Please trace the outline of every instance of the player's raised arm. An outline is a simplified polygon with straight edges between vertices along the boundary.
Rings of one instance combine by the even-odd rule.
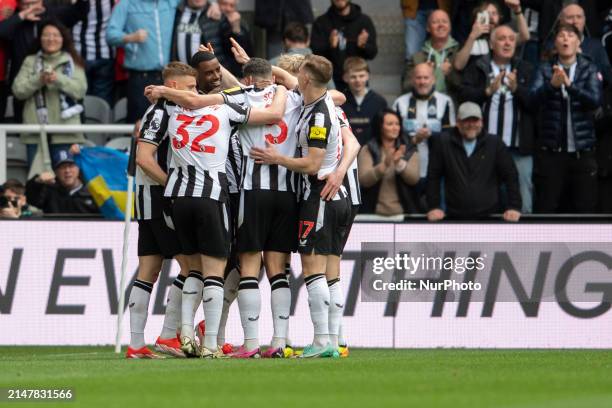
[[[343,105],[346,101],[346,97],[343,93],[336,90],[328,90],[328,92],[333,101],[335,106],[339,106]]]
[[[178,105],[188,109],[199,109],[207,106],[223,104],[224,100],[222,94],[215,94],[205,95],[199,94],[189,91],[184,91],[171,88],[164,86],[156,86],[152,85],[145,88],[145,96],[151,99],[156,100],[163,98],[170,100]]]
[[[277,84],[283,85],[288,89],[292,90],[298,88],[298,81],[296,77],[287,71],[277,66],[272,66],[272,72],[275,78]]]
[[[278,122],[283,119],[287,97],[287,89],[283,86],[277,86],[273,100],[271,105],[265,108],[252,108],[249,115],[248,124],[255,125],[263,125]]]

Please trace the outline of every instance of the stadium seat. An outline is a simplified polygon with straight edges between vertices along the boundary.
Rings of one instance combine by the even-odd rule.
[[[13,101],[14,97],[10,94],[7,98],[5,112],[5,123],[10,123],[14,122],[14,110]]]
[[[7,179],[15,178],[23,182],[26,182],[28,170],[27,159],[27,150],[25,145],[20,140],[19,136],[7,136],[6,150],[7,166]]]
[[[127,98],[123,98],[119,99],[115,104],[113,110],[113,123],[126,123],[127,115]]]
[[[129,152],[131,144],[131,137],[125,137],[121,136],[123,137],[116,137],[108,141],[105,146],[109,148],[112,148],[118,150],[123,151],[129,154]]]
[[[84,108],[85,124],[110,124],[112,121],[112,117],[111,109],[107,102],[102,98],[90,95],[86,95],[83,102]],[[103,146],[108,139],[108,135],[96,133],[98,134],[86,134],[87,139],[91,140],[97,145]]]

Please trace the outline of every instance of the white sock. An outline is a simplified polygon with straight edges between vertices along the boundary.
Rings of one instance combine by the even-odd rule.
[[[284,348],[286,345],[286,339],[288,332],[289,319],[291,303],[291,293],[286,275],[284,273],[280,273],[270,278],[271,294],[271,309],[273,317],[273,326],[274,330],[271,348]]]
[[[240,279],[240,272],[235,268],[228,273],[225,279],[224,286],[224,299],[223,306],[217,339],[217,344],[222,347],[225,343],[225,329],[231,304],[232,304],[238,295],[238,286]]]
[[[339,345],[339,334],[344,304],[344,298],[339,278],[329,281],[328,284],[330,297],[329,316],[329,331],[331,346],[337,349]]]
[[[130,330],[131,334],[130,347],[134,349],[139,349],[145,346],[144,335],[144,330],[147,322],[149,302],[153,286],[153,284],[142,280],[136,279],[130,292],[128,304],[130,312]]]
[[[181,316],[181,306],[182,292],[186,276],[178,275],[171,286],[169,290],[164,320],[161,335],[160,333],[160,338],[165,339],[175,338],[177,329],[179,327]]]
[[[346,347],[347,347],[347,342],[344,336],[343,328],[343,324],[342,321],[341,321],[339,329],[339,333],[338,340],[339,346]]]
[[[198,306],[204,286],[204,279],[201,273],[197,271],[190,271],[189,275],[184,283],[182,293],[181,316],[181,337],[186,336],[192,339],[194,338],[194,322],[195,312]]]
[[[244,347],[249,351],[253,350],[259,347],[259,338],[258,334],[259,324],[259,320],[261,305],[261,297],[257,278],[241,278],[240,281],[238,295],[238,302],[242,326],[244,333]]]
[[[285,273],[287,280],[289,284],[289,288],[291,291],[291,287],[290,285],[292,273],[291,270],[291,264],[286,262],[285,267]],[[285,341],[285,345],[291,347],[292,343],[289,337],[289,323],[287,326]]]
[[[219,325],[223,306],[223,278],[212,276],[204,279],[203,300],[202,298],[205,320],[206,319],[204,341],[204,347],[212,351],[216,350]]]
[[[324,274],[316,274],[305,278],[308,294],[308,299],[311,318],[314,328],[314,340],[313,344],[317,346],[326,346],[329,342],[329,330],[328,319],[330,298],[329,289]]]

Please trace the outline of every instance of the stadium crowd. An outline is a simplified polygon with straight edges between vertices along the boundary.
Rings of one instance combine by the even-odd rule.
[[[346,95],[342,108],[355,135],[362,147],[358,157],[362,199],[361,213],[388,215],[426,213],[430,221],[446,218],[478,219],[498,212],[511,222],[528,213],[612,213],[612,7],[603,1],[523,0],[399,0],[405,23],[405,68],[399,88],[405,93],[391,103],[369,86],[370,63],[378,54],[376,26],[355,1],[333,0],[325,13],[315,18],[309,1],[267,1],[255,1],[255,24],[266,32],[266,58],[278,65],[280,55],[322,55],[333,64],[333,79],[327,86]],[[85,94],[100,98],[110,106],[127,97],[127,124],[140,120],[150,104],[143,92],[146,86],[163,84],[162,72],[171,60],[197,66],[192,58],[201,44],[210,44],[220,64],[236,77],[243,78],[242,63],[233,57],[234,40],[250,56],[255,48],[253,32],[239,11],[235,0],[0,0],[0,118],[3,122],[65,124],[82,124]],[[49,135],[49,149],[54,173],[44,168],[39,136],[23,134],[20,139],[26,146],[30,180],[9,180],[4,184],[1,217],[14,218],[43,213],[91,213],[96,211],[69,152],[70,145],[87,142],[83,134]],[[205,82],[216,88],[222,79],[217,71],[198,70],[198,83]],[[12,101],[12,117],[4,118],[8,100]],[[457,108],[467,101],[470,105],[459,116]]]

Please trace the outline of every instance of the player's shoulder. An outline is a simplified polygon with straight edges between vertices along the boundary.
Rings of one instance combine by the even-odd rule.
[[[237,96],[246,94],[253,87],[243,87],[238,86],[230,88],[229,88],[222,91],[222,95],[223,94],[230,96]]]

